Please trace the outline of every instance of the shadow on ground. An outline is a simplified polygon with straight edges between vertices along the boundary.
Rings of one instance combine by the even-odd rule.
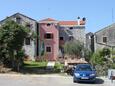
[[[103,84],[104,82],[104,80],[99,78],[96,78],[96,81],[92,83],[93,82],[79,82],[79,84]]]
[[[53,68],[39,67],[35,67],[33,68],[21,68],[19,72],[23,74],[46,74],[59,73],[60,71],[61,70],[56,70]]]

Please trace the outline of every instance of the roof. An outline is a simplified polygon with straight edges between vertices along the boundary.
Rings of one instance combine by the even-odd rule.
[[[58,25],[78,25],[78,21],[59,21],[59,22],[56,20],[52,18],[45,18],[47,19],[40,20],[39,23],[47,23],[48,21],[48,23],[52,22],[50,23],[55,22],[60,24]],[[81,20],[80,21],[80,25],[85,25],[85,21]]]
[[[78,25],[78,21],[61,21],[60,20],[59,25]],[[85,25],[85,21],[80,20],[80,25]]]
[[[78,24],[77,21],[61,21],[60,20],[59,25],[77,25]]]
[[[18,15],[16,14],[21,15],[31,20],[36,21],[36,20],[23,14],[21,13],[17,13],[13,15]]]
[[[39,21],[57,21],[55,19],[51,18],[48,18],[44,19]]]
[[[8,17],[14,17],[12,16],[20,15],[30,19],[31,20],[36,21],[36,20],[29,17],[23,14],[19,13],[16,13]],[[7,18],[6,18],[2,20],[1,19],[0,23],[4,22]]]
[[[89,32],[85,35],[88,36],[90,36],[95,35],[91,32]]]
[[[106,27],[102,29],[97,31],[96,33],[95,31],[95,34],[106,29],[110,29],[111,27],[115,27],[115,23],[112,23],[114,24],[109,25]]]
[[[40,20],[39,23],[58,23],[58,21],[52,18],[45,18],[47,19]]]

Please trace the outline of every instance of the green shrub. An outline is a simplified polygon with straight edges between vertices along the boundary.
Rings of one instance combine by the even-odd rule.
[[[111,66],[112,69],[115,69],[115,64],[114,62]]]
[[[62,69],[63,71],[64,65],[58,62],[56,62],[54,68],[54,70],[60,72]]]
[[[92,64],[93,65],[94,65],[97,71],[97,75],[102,76],[106,76],[108,71],[108,69],[113,68],[115,68],[115,66],[110,59],[111,58],[109,58],[111,53],[109,49],[107,48],[105,48],[101,50],[96,51],[98,52],[93,53],[92,57],[91,57],[90,61]]]
[[[115,56],[112,57],[113,62],[115,62]]]

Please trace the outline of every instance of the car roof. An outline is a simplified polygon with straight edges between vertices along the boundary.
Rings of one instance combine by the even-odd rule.
[[[91,66],[91,64],[86,63],[88,64],[78,64],[75,66],[79,66],[84,65],[82,66],[87,65]]]

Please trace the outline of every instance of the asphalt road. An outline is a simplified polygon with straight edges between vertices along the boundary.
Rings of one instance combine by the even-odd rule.
[[[108,79],[103,77],[99,78],[97,78],[97,80],[95,84],[91,83],[73,83],[72,77],[70,76],[66,76],[58,75],[54,74],[56,75],[22,75],[18,74],[20,75],[12,74],[0,74],[0,86],[115,86],[115,81],[113,81],[113,83]]]

